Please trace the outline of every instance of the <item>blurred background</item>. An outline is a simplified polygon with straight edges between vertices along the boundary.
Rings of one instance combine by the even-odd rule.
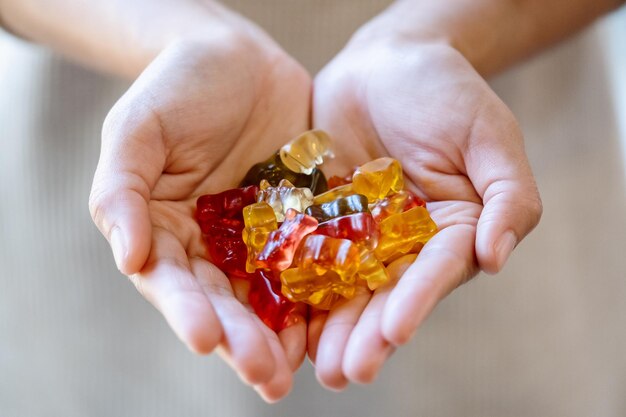
[[[276,406],[267,406],[215,356],[195,357],[180,344],[160,316],[116,269],[109,248],[90,221],[86,202],[98,156],[102,119],[129,84],[80,68],[48,50],[0,32],[0,417],[46,416],[335,416],[351,414],[360,416],[626,416],[626,40],[626,10],[621,10],[574,38],[491,81],[493,86],[517,116],[526,135],[527,149],[545,205],[542,223],[517,249],[504,271],[495,277],[480,276],[449,296],[426,322],[411,343],[394,354],[374,385],[350,387],[340,395],[322,390],[308,362],[299,371],[292,394]],[[360,24],[382,9],[386,2],[366,0],[325,2],[321,9],[308,2],[273,0],[260,3],[233,0],[224,2],[259,22],[291,53],[314,72],[332,57]]]

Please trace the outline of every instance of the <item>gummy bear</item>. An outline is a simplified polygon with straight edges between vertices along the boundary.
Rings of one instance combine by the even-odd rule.
[[[417,244],[425,244],[437,231],[437,227],[426,209],[422,207],[416,207],[407,211],[392,215],[380,222],[379,226],[381,233],[378,245],[375,250],[375,254],[378,259],[384,262],[389,262],[398,257],[405,254],[410,253]]]
[[[418,206],[426,208],[426,203],[409,190],[402,190],[381,200],[378,200],[370,205],[370,210],[375,220],[379,222],[390,216],[390,215],[400,213],[411,209]]]
[[[258,185],[264,179],[268,181],[272,186],[278,186],[281,180],[286,179],[296,187],[303,188],[309,188],[314,195],[322,193],[328,190],[326,178],[320,169],[314,168],[310,175],[291,171],[282,161],[278,153],[274,153],[270,158],[263,162],[255,164],[247,173],[239,186]]]
[[[359,278],[365,280],[370,290],[374,290],[386,283],[389,279],[389,274],[381,261],[377,259],[373,252],[370,251],[365,248],[361,248],[360,257],[361,261],[358,272]]]
[[[346,184],[341,186],[331,189],[321,194],[315,195],[314,200],[314,204],[321,204],[330,202],[340,198],[347,197],[356,194],[353,188],[352,184]]]
[[[242,238],[247,247],[247,253],[246,272],[251,273],[256,270],[256,258],[265,245],[269,234],[273,231],[277,229],[277,220],[272,207],[264,202],[259,202],[245,207],[243,210],[243,216],[245,227],[242,234]]]
[[[296,261],[297,267],[285,270],[281,273],[282,291],[285,296],[295,302],[304,302],[319,308],[330,308],[339,299],[331,293],[338,294],[345,298],[352,298],[356,290],[355,280],[360,264],[360,250],[356,244],[346,239],[338,239],[320,235],[310,235],[303,242],[299,249]]]
[[[246,277],[246,269],[247,249],[242,237],[242,232],[244,228],[244,224],[242,212],[244,207],[255,202],[258,187],[253,185],[248,187],[228,190],[221,193],[210,195],[204,195],[198,198],[197,203],[196,217],[203,234],[211,261],[219,268],[227,274],[239,277]]]
[[[260,186],[260,191],[257,196],[257,202],[264,202],[268,204],[272,207],[278,222],[283,222],[288,209],[294,209],[300,212],[304,212],[306,208],[313,204],[313,193],[307,188],[296,188],[287,180],[281,180],[277,187],[272,187],[267,180],[262,180]]]
[[[373,250],[377,245],[380,233],[378,225],[374,220],[372,214],[368,213],[357,213],[335,218],[319,225],[317,229],[314,233],[331,237],[350,240],[369,250]]]
[[[346,197],[342,197],[327,203],[309,206],[305,211],[305,213],[317,219],[321,223],[342,216],[356,213],[369,212],[367,197],[358,194],[354,194]]]
[[[361,263],[358,271],[359,277],[367,282],[369,288],[373,290],[388,281],[389,276],[384,266],[374,255],[372,251],[376,248],[380,233],[378,225],[370,213],[358,213],[350,215],[339,217],[319,225],[314,234],[324,235],[336,238],[347,239],[357,244],[360,248]]]
[[[333,156],[330,147],[330,139],[324,131],[318,130],[311,130],[302,134],[285,145],[280,149],[279,153],[281,160],[286,167],[294,172],[309,175],[313,172],[317,165],[322,165],[324,156]]]
[[[204,195],[198,198],[197,203],[196,217],[203,233],[206,234],[217,234],[221,236],[236,236],[241,232],[243,223],[242,212],[244,207],[255,202],[259,188],[256,186],[247,186],[249,187],[232,189],[216,194],[212,194]]]
[[[353,179],[352,188],[356,193],[365,195],[370,202],[384,198],[391,193],[396,193],[403,189],[404,183],[401,164],[396,160],[388,157],[384,157],[366,163],[357,168],[353,175]]]
[[[248,298],[248,302],[256,314],[266,325],[277,333],[289,325],[292,312],[294,312],[296,305],[284,296],[281,292],[281,286],[280,281],[271,271],[257,270],[250,279],[250,286]]]
[[[332,190],[334,188],[349,184],[352,182],[352,174],[348,174],[350,175],[344,177],[336,176],[332,176],[327,180],[328,186],[328,188]]]
[[[314,218],[308,215],[297,213],[294,209],[287,210],[285,220],[277,230],[271,232],[263,249],[257,257],[256,264],[257,267],[277,271],[282,271],[288,268],[292,263],[294,255],[302,239],[308,234],[316,230],[319,222]]]

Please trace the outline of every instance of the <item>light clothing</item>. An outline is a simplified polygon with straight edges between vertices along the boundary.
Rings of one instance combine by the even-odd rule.
[[[626,70],[622,52],[626,34],[610,29],[626,25],[625,11],[492,82],[496,90],[517,115],[525,133],[528,152],[543,197],[545,212],[541,226],[516,250],[504,272],[495,277],[481,276],[455,292],[438,307],[408,346],[400,349],[385,367],[377,382],[369,386],[352,386],[340,395],[320,389],[308,362],[298,374],[292,394],[276,406],[267,406],[216,356],[196,357],[180,344],[161,317],[116,270],[107,244],[92,224],[86,207],[93,173],[97,162],[102,119],[128,85],[75,66],[49,51],[0,33],[0,417],[170,416],[287,417],[348,416],[368,417],[399,416],[457,417],[514,416],[620,417],[626,415],[626,212],[625,163],[620,142],[620,126],[626,126],[626,94],[616,86],[626,84]],[[387,1],[271,0],[260,2],[235,0],[226,2],[262,25],[311,70],[317,70],[340,48],[359,25],[384,7]]]

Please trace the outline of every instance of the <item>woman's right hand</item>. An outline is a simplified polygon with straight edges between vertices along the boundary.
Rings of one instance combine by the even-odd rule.
[[[196,200],[201,195],[236,187],[248,168],[267,157],[289,139],[307,129],[309,123],[311,80],[307,72],[258,29],[248,24],[243,31],[224,31],[208,39],[197,37],[172,43],[152,62],[110,112],[104,124],[101,154],[90,197],[90,210],[94,221],[111,245],[118,268],[129,277],[140,293],[158,309],[181,340],[193,351],[206,354],[216,348],[246,383],[252,385],[266,401],[275,401],[287,394],[292,384],[292,375],[304,358],[306,346],[306,322],[302,320],[277,335],[266,327],[246,306],[246,300],[221,271],[207,260],[200,230],[194,218]]]

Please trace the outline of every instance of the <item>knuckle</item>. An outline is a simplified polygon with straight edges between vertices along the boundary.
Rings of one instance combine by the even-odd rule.
[[[543,214],[543,204],[541,199],[538,195],[531,209],[533,227],[537,225],[540,221]]]
[[[106,201],[107,197],[105,193],[95,188],[91,191],[88,204],[91,217],[94,222],[101,231],[102,233],[106,235],[110,229],[110,225],[107,225],[106,218],[106,208],[107,204]]]

